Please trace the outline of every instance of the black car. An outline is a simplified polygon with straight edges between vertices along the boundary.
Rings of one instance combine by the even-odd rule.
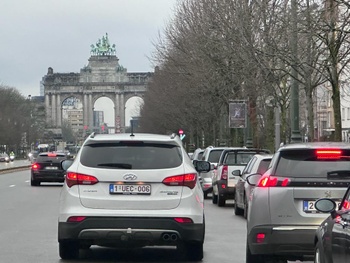
[[[36,159],[32,164],[31,169],[31,186],[39,186],[41,182],[64,182],[64,176],[65,172],[62,168],[62,161],[67,160],[67,155],[64,153],[49,152],[45,152],[39,154]]]
[[[326,213],[330,213],[330,216],[326,218],[318,228],[316,232],[315,243],[315,263],[341,263],[350,262],[350,187],[349,187],[340,205],[333,200],[328,198],[322,198],[315,202],[315,207],[319,212]],[[350,176],[350,172],[347,171],[348,176]]]

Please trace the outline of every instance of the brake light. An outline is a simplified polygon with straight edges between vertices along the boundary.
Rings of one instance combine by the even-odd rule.
[[[76,173],[70,172],[68,172],[66,176],[66,180],[65,180],[68,187],[70,188],[75,185],[93,185],[99,182],[97,178],[93,176]]]
[[[289,185],[290,181],[290,179],[288,178],[281,178],[275,177],[268,175],[263,175],[260,179],[257,184],[257,187],[285,187]]]
[[[48,153],[47,156],[50,157],[56,157],[58,155],[54,153]]]
[[[349,209],[350,207],[350,202],[347,200],[346,199],[343,203],[343,204],[342,208],[347,209]]]
[[[258,233],[256,236],[256,243],[263,243],[265,239],[265,233]]]
[[[179,223],[193,223],[192,219],[190,218],[185,218],[179,217],[181,218],[174,218],[175,221]]]
[[[227,180],[228,174],[228,166],[226,165],[224,165],[222,169],[221,176],[221,180]]]
[[[86,216],[72,216],[68,218],[67,222],[81,222],[86,219]]]
[[[317,159],[340,159],[342,155],[342,151],[341,150],[333,149],[323,149],[321,150],[316,150],[316,155]]]
[[[33,163],[32,166],[32,170],[39,170],[40,167],[37,163]]]
[[[166,178],[161,182],[164,184],[170,186],[186,186],[192,189],[194,188],[196,184],[197,176],[195,173],[190,173],[192,174],[187,174],[172,176]]]

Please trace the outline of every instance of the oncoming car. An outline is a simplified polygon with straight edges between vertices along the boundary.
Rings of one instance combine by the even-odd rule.
[[[187,259],[197,261],[203,259],[203,247],[205,232],[204,203],[204,197],[198,178],[198,171],[210,171],[210,162],[200,161],[193,165],[182,144],[180,138],[176,135],[137,134],[93,134],[88,137],[73,162],[69,160],[63,162],[63,167],[67,168],[65,182],[61,193],[60,200],[58,231],[59,252],[61,259],[73,259],[79,257],[79,249],[88,248],[92,245],[129,248],[148,246],[176,246]]]
[[[10,158],[7,153],[0,153],[0,162],[8,162],[6,163],[10,162]]]

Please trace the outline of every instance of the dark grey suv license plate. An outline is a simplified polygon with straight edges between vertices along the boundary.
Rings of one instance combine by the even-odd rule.
[[[150,195],[151,193],[151,185],[149,184],[110,184],[110,186],[109,190],[110,194],[116,194],[135,195]]]

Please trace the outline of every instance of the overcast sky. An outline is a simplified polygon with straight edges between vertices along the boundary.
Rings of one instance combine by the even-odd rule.
[[[0,0],[0,83],[17,89],[25,96],[31,95],[37,97],[40,93],[40,82],[43,76],[47,74],[48,67],[52,67],[55,72],[61,73],[74,72],[79,73],[81,68],[88,64],[88,60],[90,56],[90,45],[95,43],[107,33],[111,44],[116,44],[116,54],[121,65],[127,68],[128,72],[149,72],[154,70],[148,58],[154,50],[153,42],[157,42],[158,35],[173,16],[176,0]]]

